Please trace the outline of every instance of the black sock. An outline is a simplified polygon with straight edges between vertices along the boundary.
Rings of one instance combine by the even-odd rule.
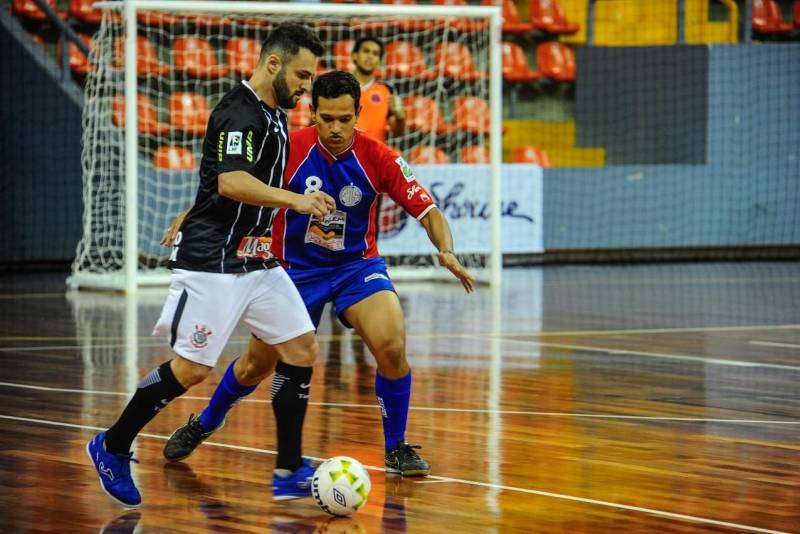
[[[313,367],[298,367],[279,361],[276,366],[272,387],[272,407],[276,420],[278,443],[278,455],[275,468],[293,471],[300,467],[302,460],[302,438],[303,424],[308,402]]]
[[[130,451],[133,440],[145,425],[157,415],[162,408],[175,398],[183,394],[186,390],[176,379],[170,367],[170,362],[168,361],[145,376],[139,384],[135,393],[116,422],[107,432],[105,442],[106,450],[116,454],[126,454]]]

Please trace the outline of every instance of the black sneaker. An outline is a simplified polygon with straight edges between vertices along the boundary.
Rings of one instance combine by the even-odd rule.
[[[423,459],[416,453],[415,449],[421,449],[420,445],[411,445],[406,442],[402,441],[397,444],[395,449],[385,454],[385,462],[386,472],[398,474],[405,476],[425,476],[430,474],[430,464]]]
[[[170,461],[178,461],[187,458],[198,446],[215,432],[223,427],[225,423],[225,420],[216,428],[206,432],[199,420],[199,416],[191,414],[188,421],[185,425],[178,428],[170,437],[165,445],[163,452],[164,457]]]

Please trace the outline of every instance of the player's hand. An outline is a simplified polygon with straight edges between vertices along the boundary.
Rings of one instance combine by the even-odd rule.
[[[398,95],[392,94],[390,102],[391,102],[391,111],[393,116],[400,120],[404,120],[404,110],[403,106],[402,101]]]
[[[173,221],[169,228],[165,232],[163,236],[160,241],[160,245],[167,247],[172,246],[172,243],[180,228],[185,218],[188,213],[188,209],[178,215]]]
[[[454,253],[450,251],[438,252],[438,258],[441,265],[449,270],[462,284],[467,293],[470,293],[474,291],[474,277],[463,267]]]
[[[303,214],[309,214],[317,218],[323,218],[335,210],[336,206],[335,200],[329,194],[320,191],[307,194],[299,195],[292,209]]]

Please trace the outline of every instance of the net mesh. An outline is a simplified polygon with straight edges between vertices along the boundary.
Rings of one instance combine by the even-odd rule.
[[[466,179],[490,183],[489,160],[489,41],[488,20],[473,19],[348,16],[218,16],[209,14],[159,11],[137,13],[138,214],[137,219],[139,273],[164,268],[170,251],[159,245],[160,237],[176,215],[191,205],[197,190],[199,160],[208,115],[225,93],[241,80],[249,78],[257,61],[262,41],[275,25],[289,21],[313,25],[327,50],[320,62],[320,72],[331,69],[352,70],[351,55],[353,41],[364,35],[376,36],[385,46],[384,61],[376,76],[390,85],[403,101],[407,126],[401,135],[389,135],[386,143],[423,171],[415,174],[428,187],[433,178],[447,182]],[[105,12],[97,35],[91,59],[95,66],[86,77],[83,125],[84,230],[72,273],[117,274],[124,265],[125,206],[124,23],[118,13]],[[405,226],[406,218],[394,203],[385,197],[380,222],[380,247],[395,266],[431,266],[433,249],[423,240],[412,254],[392,246],[392,237]],[[478,269],[487,263],[488,225],[461,228],[462,243],[473,243],[460,249],[463,263]],[[291,130],[310,124],[309,97],[289,112]]]

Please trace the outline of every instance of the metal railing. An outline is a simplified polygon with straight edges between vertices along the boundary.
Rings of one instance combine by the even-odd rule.
[[[61,81],[64,82],[71,79],[70,68],[70,60],[69,43],[74,43],[83,54],[88,58],[90,50],[86,44],[78,35],[72,27],[62,20],[59,14],[44,0],[33,0],[41,10],[45,13],[52,24],[58,28],[62,42],[61,59]]]

